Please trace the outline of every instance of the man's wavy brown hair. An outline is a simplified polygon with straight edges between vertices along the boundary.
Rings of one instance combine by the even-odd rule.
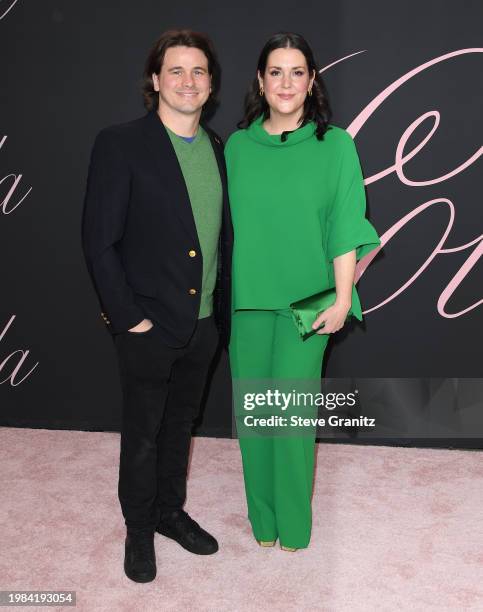
[[[142,92],[146,109],[150,111],[158,108],[159,100],[159,92],[154,90],[152,75],[160,73],[166,50],[171,47],[183,46],[201,49],[208,61],[208,71],[211,77],[211,93],[202,110],[202,117],[211,115],[218,104],[218,95],[220,84],[221,70],[212,41],[205,34],[186,29],[165,31],[155,43],[150,51],[146,61],[143,75]]]

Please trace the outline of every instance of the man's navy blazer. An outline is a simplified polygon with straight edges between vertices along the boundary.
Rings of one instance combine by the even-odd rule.
[[[103,319],[113,334],[125,332],[146,318],[152,319],[170,346],[179,347],[188,343],[196,325],[200,304],[203,265],[200,245],[186,185],[171,141],[157,113],[154,109],[140,119],[101,130],[95,141],[89,167],[82,225],[82,245],[88,269],[101,305]],[[233,233],[228,198],[226,172],[222,141],[211,129],[203,125],[210,138],[218,165],[223,191],[222,226],[219,241],[218,273],[214,297],[214,312],[223,344],[228,345],[230,332],[231,296],[230,282]]]

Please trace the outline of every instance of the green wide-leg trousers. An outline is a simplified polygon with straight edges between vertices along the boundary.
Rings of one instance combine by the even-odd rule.
[[[305,548],[309,544],[312,524],[311,501],[314,471],[315,433],[313,429],[312,434],[265,435],[261,436],[239,435],[249,519],[256,539],[262,541],[270,541],[278,539],[281,545],[294,548]],[[311,379],[320,382],[323,355],[330,335],[314,335],[305,341],[300,339],[289,310],[237,310],[233,315],[230,348],[230,361],[233,379],[247,382],[268,379],[274,381]]]

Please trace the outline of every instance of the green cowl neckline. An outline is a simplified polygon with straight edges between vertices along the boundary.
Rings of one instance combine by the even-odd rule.
[[[282,142],[280,134],[272,135],[267,132],[262,125],[264,120],[263,114],[253,121],[247,129],[247,133],[251,139],[257,142],[268,146],[283,147],[292,146],[310,138],[315,135],[315,124],[312,120],[305,125],[287,134],[287,139]]]

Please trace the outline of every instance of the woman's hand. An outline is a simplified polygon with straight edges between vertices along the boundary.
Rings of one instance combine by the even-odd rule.
[[[324,326],[315,333],[320,334],[328,334],[336,332],[343,327],[348,313],[351,306],[351,303],[344,302],[336,300],[334,304],[328,308],[318,317],[317,317],[312,326],[312,329],[317,329],[322,325]]]

